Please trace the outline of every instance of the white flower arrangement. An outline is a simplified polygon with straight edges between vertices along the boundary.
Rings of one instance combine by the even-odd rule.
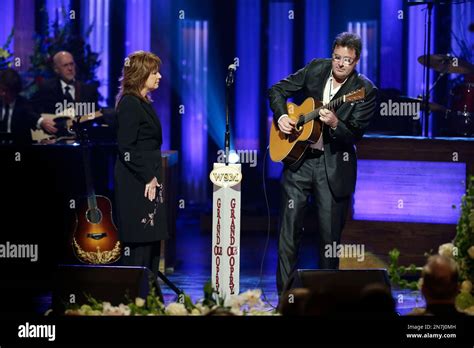
[[[171,302],[165,307],[156,295],[154,289],[149,294],[146,299],[138,297],[133,301],[128,304],[121,304],[114,306],[109,302],[100,302],[89,296],[88,298],[89,304],[85,304],[77,308],[70,308],[65,311],[65,315],[92,316],[153,316],[157,315],[180,316],[196,316],[211,315],[218,310],[227,314],[240,316],[247,315],[278,315],[271,306],[265,304],[261,299],[262,293],[261,289],[250,290],[238,295],[234,295],[224,299],[218,297],[215,291],[211,288],[210,283],[206,283],[204,294],[205,298],[193,303],[188,295],[179,296],[180,302]]]
[[[438,249],[438,254],[442,256],[452,258],[454,257],[454,253],[455,247],[452,243],[447,243],[440,245]]]

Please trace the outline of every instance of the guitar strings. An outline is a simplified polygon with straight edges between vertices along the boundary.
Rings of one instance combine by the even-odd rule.
[[[341,104],[345,102],[344,97],[355,94],[360,91],[362,90],[362,88],[358,90],[347,94],[347,95],[339,97],[336,99],[331,100],[330,102],[314,110],[307,114],[302,116],[303,118],[303,124],[304,124],[314,119],[319,115],[319,111],[323,108],[332,109],[339,107]],[[300,124],[300,122],[297,123]]]

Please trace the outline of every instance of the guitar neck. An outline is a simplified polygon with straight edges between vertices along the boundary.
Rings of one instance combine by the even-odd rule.
[[[73,124],[74,121],[81,123],[85,122],[102,117],[103,115],[100,111],[96,111],[95,113],[87,115],[80,116],[75,119],[71,119],[67,120],[67,124],[69,128],[71,128]]]
[[[91,161],[91,154],[90,145],[83,139],[81,144],[82,148],[83,162],[84,168],[85,180],[87,195],[87,200],[89,209],[97,209],[97,203],[94,188],[90,163]]]
[[[97,209],[97,200],[95,194],[95,192],[91,192],[93,193],[88,194],[87,198],[88,208],[91,209]]]
[[[346,102],[346,96],[344,95],[342,96],[332,100],[328,103],[317,108],[311,112],[305,115],[304,116],[304,123],[306,123],[318,117],[319,117],[319,111],[322,109],[333,109],[333,110],[337,108]]]

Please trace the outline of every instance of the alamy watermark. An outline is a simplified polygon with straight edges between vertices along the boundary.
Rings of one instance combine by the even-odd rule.
[[[388,102],[380,102],[380,116],[404,116],[411,117],[415,120],[421,119],[420,118],[421,102],[405,102],[393,101],[389,98]]]
[[[72,117],[90,115],[94,115],[96,111],[95,103],[87,102],[68,102],[65,100],[61,103],[59,102],[55,104],[55,115],[60,116],[70,116]]]
[[[359,262],[363,262],[365,259],[365,248],[364,244],[337,244],[335,241],[331,244],[325,244],[325,252],[324,256],[327,258],[355,258]]]
[[[27,321],[24,325],[19,325],[18,330],[18,338],[46,338],[50,341],[55,341],[56,333],[56,329],[55,325],[41,325],[31,324]]]
[[[257,163],[257,150],[230,150],[229,153],[229,163],[235,163],[248,164],[252,167],[256,167]],[[225,163],[226,157],[226,151],[221,149],[217,151],[217,163]]]
[[[32,262],[36,262],[38,259],[38,244],[19,244],[11,243],[8,241],[4,243],[0,243],[0,258],[11,259],[17,259],[19,258],[28,259]]]

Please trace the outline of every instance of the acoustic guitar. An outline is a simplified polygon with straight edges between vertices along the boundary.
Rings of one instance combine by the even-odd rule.
[[[121,257],[122,249],[118,236],[118,232],[112,218],[112,205],[110,201],[107,197],[95,194],[90,165],[90,147],[87,139],[86,128],[78,131],[80,135],[85,174],[87,193],[87,198],[79,204],[76,214],[76,221],[73,236],[72,245],[75,255],[81,262],[91,264],[109,264],[117,261]]]
[[[322,123],[319,119],[319,111],[323,108],[335,110],[345,103],[362,101],[365,97],[365,89],[362,88],[330,101],[328,104],[324,105],[310,97],[305,100],[300,106],[293,103],[287,103],[288,115],[291,119],[295,121],[295,132],[291,134],[286,134],[280,131],[279,127],[273,121],[270,131],[270,157],[275,162],[281,162],[294,167],[302,158],[309,145],[317,142],[321,134]]]
[[[54,120],[56,128],[58,128],[58,133],[54,134],[47,134],[44,130],[40,129],[36,130],[31,130],[32,141],[40,143],[48,140],[75,139],[75,135],[72,131],[74,122],[82,123],[97,119],[103,116],[103,115],[99,110],[94,113],[75,117],[71,114],[67,113],[63,115],[50,114],[42,113],[41,117]]]

